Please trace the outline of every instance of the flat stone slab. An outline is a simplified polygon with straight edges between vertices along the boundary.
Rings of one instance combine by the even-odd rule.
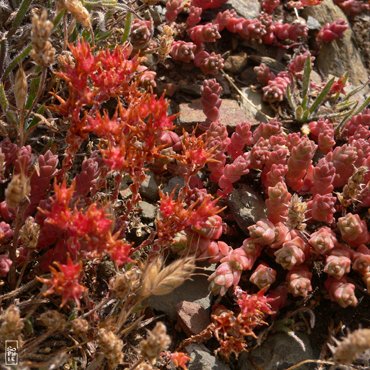
[[[220,122],[229,127],[234,128],[238,124],[245,121],[255,121],[253,113],[249,112],[245,109],[239,105],[239,104],[236,100],[228,99],[222,99],[222,103],[220,109]],[[203,112],[201,103],[200,98],[189,103],[184,103],[180,104],[179,109],[179,121],[181,125],[188,126],[196,125],[205,121],[206,117]]]

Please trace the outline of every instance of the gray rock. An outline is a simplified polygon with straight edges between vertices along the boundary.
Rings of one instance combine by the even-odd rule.
[[[169,294],[162,296],[154,296],[149,298],[148,302],[149,306],[156,310],[163,312],[168,315],[170,319],[175,320],[177,313],[176,306],[183,301],[188,301],[198,303],[203,309],[208,310],[210,309],[211,301],[210,293],[208,288],[209,284],[207,276],[199,275],[195,275],[192,279],[187,281],[182,285]]]
[[[320,30],[321,28],[321,26],[318,20],[315,18],[311,16],[308,16],[307,21],[307,23],[308,29],[313,30]]]
[[[176,308],[177,312],[177,325],[181,327],[184,332],[189,336],[202,332],[210,323],[210,311],[203,308],[200,304],[193,302],[183,301],[178,304]]]
[[[262,96],[261,92],[257,91],[250,87],[246,87],[241,89],[246,98],[241,99],[241,104],[244,109],[249,111],[251,115],[261,121],[266,121],[266,118],[274,116],[274,112],[269,105],[262,101]]]
[[[343,38],[323,45],[316,59],[317,66],[320,72],[326,76],[330,73],[338,77],[348,72],[350,82],[355,85],[359,85],[366,82],[368,79],[368,75],[358,50],[352,40],[353,33],[350,29],[344,32]],[[339,7],[335,5],[332,0],[324,0],[320,5],[313,7],[307,7],[302,12],[306,18],[310,16],[318,20],[321,25],[332,22],[337,19],[341,18],[346,19],[345,15]]]
[[[186,350],[189,354],[191,358],[191,360],[188,366],[189,370],[230,370],[230,367],[213,355],[211,353],[203,344],[192,344],[188,346],[187,345]]]
[[[139,207],[141,211],[141,214],[144,219],[153,220],[155,219],[157,208],[153,205],[147,202],[143,201],[139,201]]]
[[[261,8],[260,2],[257,0],[229,0],[229,4],[234,8],[239,15],[245,18],[254,18],[258,16],[260,14]]]
[[[238,124],[244,121],[249,120],[254,120],[253,114],[248,110],[240,106],[236,100],[228,99],[222,99],[222,103],[219,111],[220,115],[219,119],[221,123],[222,123],[229,127],[234,128]],[[194,100],[189,103],[184,103],[180,104],[179,109],[179,120],[180,124],[186,127],[195,125],[205,121],[206,117],[203,112],[202,107],[200,100]]]
[[[241,229],[245,232],[247,232],[247,227],[253,225],[259,220],[266,217],[266,212],[265,203],[261,195],[246,185],[242,184],[240,187],[233,190],[228,199],[228,206],[237,223]]]
[[[276,333],[268,338],[261,346],[250,352],[244,352],[239,356],[238,370],[284,370],[297,363],[306,359],[311,359],[316,358],[307,335],[303,333],[296,333],[300,340],[301,344],[295,339],[285,333]],[[316,368],[310,365],[303,365],[298,369],[305,370]]]
[[[164,185],[163,191],[164,193],[168,193],[172,192],[173,189],[179,189],[185,185],[184,177],[176,176],[172,178],[171,178],[165,186]]]
[[[158,185],[152,172],[148,172],[144,181],[141,183],[140,188],[140,192],[142,196],[151,201],[155,201],[159,199],[158,190]]]

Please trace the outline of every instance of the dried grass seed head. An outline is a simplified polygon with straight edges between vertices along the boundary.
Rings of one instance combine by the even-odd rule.
[[[48,330],[53,331],[61,331],[61,332],[65,329],[67,322],[64,316],[59,312],[55,310],[50,310],[41,314],[38,319]]]
[[[19,173],[21,174],[13,175],[13,176],[5,191],[5,198],[7,205],[11,208],[17,208],[17,206],[29,196],[31,188],[29,178],[24,175],[25,174]]]
[[[162,255],[158,257],[149,263],[143,274],[143,281],[142,285],[141,296],[145,298],[151,296],[162,296],[170,293],[175,289],[183,284],[186,280],[190,279],[195,269],[195,258],[192,256],[179,259],[173,262],[167,266],[163,267],[164,263]]]
[[[110,288],[116,297],[120,299],[125,299],[131,293],[136,291],[140,287],[141,279],[141,273],[140,269],[134,266],[129,270],[121,274],[118,274],[110,280]]]
[[[84,27],[87,29],[91,29],[91,20],[90,15],[88,11],[83,5],[80,0],[61,0],[60,3],[59,7],[60,6],[64,8],[69,12],[72,14],[72,15],[76,20],[78,22]]]
[[[287,222],[287,226],[291,229],[295,229],[303,231],[306,227],[305,220],[306,222],[305,214],[307,210],[307,203],[301,200],[303,199],[296,194],[293,194],[293,195],[290,202],[288,210]]]
[[[41,66],[47,67],[54,63],[55,55],[55,50],[49,40],[50,35],[53,28],[53,23],[47,19],[47,11],[44,9],[39,17],[35,12],[32,19],[32,24],[31,41],[32,45],[31,58],[35,60],[35,62]]]
[[[73,333],[80,336],[85,334],[87,333],[89,329],[89,325],[88,321],[82,318],[77,318],[71,321],[71,329]]]
[[[4,311],[0,317],[0,341],[5,340],[10,340],[14,339],[17,340],[22,332],[24,325],[23,321],[20,316],[20,311],[15,305],[11,305]]]
[[[22,67],[23,66],[20,66],[16,73],[15,77],[14,90],[14,94],[16,102],[17,109],[19,110],[23,110],[25,105],[26,99],[27,99],[28,87],[27,78],[25,72]]]
[[[346,338],[338,342],[338,346],[333,349],[333,357],[335,362],[343,364],[350,364],[354,362],[359,355],[365,351],[370,349],[370,329],[359,329],[349,334]]]
[[[33,217],[29,216],[26,220],[24,225],[21,228],[19,232],[19,239],[22,245],[23,246],[30,249],[35,249],[37,246],[40,233],[40,224],[36,223]]]
[[[122,350],[123,346],[123,341],[116,335],[112,331],[102,328],[98,332],[98,342],[100,350],[108,361],[109,369],[116,369],[117,366],[122,363],[123,359],[123,354]]]
[[[140,353],[143,357],[146,360],[153,365],[155,364],[160,355],[160,353],[168,349],[168,348],[171,343],[171,339],[167,334],[165,325],[161,322],[157,322],[156,325],[152,331],[148,331],[147,338],[140,342]]]

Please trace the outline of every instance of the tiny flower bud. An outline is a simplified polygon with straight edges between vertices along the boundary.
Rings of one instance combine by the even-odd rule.
[[[350,271],[351,261],[349,257],[343,256],[331,255],[326,258],[326,264],[324,268],[324,272],[325,272],[329,275],[339,280],[340,279],[347,273]]]
[[[308,269],[308,267],[304,266],[300,266],[291,270],[287,275],[288,287],[288,291],[294,296],[298,296],[307,297],[308,293],[312,291],[311,282],[312,274]]]
[[[274,283],[276,279],[276,271],[270,267],[264,264],[260,264],[251,276],[249,280],[254,284],[260,289],[262,289]]]

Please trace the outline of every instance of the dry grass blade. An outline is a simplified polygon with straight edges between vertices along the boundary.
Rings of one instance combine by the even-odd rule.
[[[143,283],[141,294],[144,299],[152,295],[157,296],[166,295],[184,283],[184,281],[190,278],[195,268],[195,257],[186,257],[175,261],[163,268],[163,258],[160,256],[150,263],[149,264],[144,272]]]

